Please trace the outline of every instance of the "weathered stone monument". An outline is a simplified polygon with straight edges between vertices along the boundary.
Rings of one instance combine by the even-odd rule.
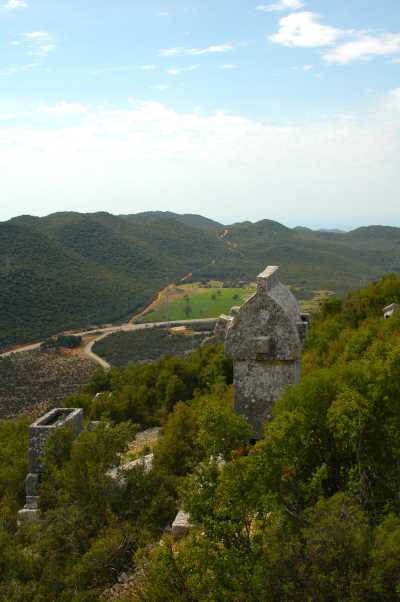
[[[400,306],[398,303],[392,303],[384,308],[383,311],[385,320],[390,318],[395,314],[399,312]]]
[[[33,423],[29,428],[28,473],[25,481],[26,495],[26,503],[24,508],[18,512],[20,520],[37,518],[38,514],[39,491],[38,489],[43,469],[43,458],[46,442],[51,433],[56,429],[69,427],[76,438],[83,431],[83,410],[72,408],[57,408],[52,410]]]
[[[279,267],[269,266],[257,277],[257,292],[239,308],[234,308],[230,316],[221,316],[216,328],[215,338],[225,339],[225,356],[233,360],[234,372],[234,388],[235,410],[248,419],[258,437],[262,436],[264,423],[272,418],[272,409],[274,404],[282,395],[288,386],[298,383],[300,378],[302,348],[309,320],[308,314],[301,314],[297,300],[288,288],[279,282]]]

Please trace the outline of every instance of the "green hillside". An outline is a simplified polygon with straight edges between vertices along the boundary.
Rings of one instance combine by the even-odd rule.
[[[22,216],[0,224],[0,349],[17,343],[39,340],[66,329],[79,328],[126,319],[148,304],[161,288],[190,274],[193,282],[216,279],[233,285],[252,282],[265,264],[281,265],[283,282],[296,286],[299,297],[307,299],[319,290],[330,290],[341,294],[390,272],[400,273],[400,229],[375,226],[346,233],[316,232],[304,229],[291,229],[270,220],[263,220],[254,224],[247,222],[217,229],[218,224],[200,216],[179,216],[169,213],[150,213],[120,217],[105,213],[86,214],[72,213],[58,213],[42,218]]]
[[[154,222],[147,224],[131,224],[108,214],[88,215],[65,213],[52,215],[46,218],[19,218],[0,224],[0,307],[0,347],[20,342],[43,338],[62,330],[87,326],[126,318],[150,302],[156,291],[175,279],[183,276],[189,271],[211,261],[220,251],[221,246],[217,238],[201,230],[170,221]]]
[[[389,276],[340,300],[328,300],[314,320],[306,343],[301,384],[289,388],[274,408],[274,419],[265,426],[265,437],[254,444],[248,423],[232,411],[232,363],[224,358],[222,346],[208,346],[182,358],[166,357],[158,361],[97,373],[82,391],[66,401],[67,407],[84,407],[86,419],[100,421],[96,429],[84,431],[74,442],[67,428],[49,439],[40,491],[40,520],[17,527],[17,511],[25,500],[24,481],[27,469],[28,418],[0,422],[0,599],[12,602],[99,602],[106,599],[118,602],[226,602],[392,602],[400,600],[400,313],[385,321],[381,307],[400,299],[400,277]],[[124,478],[116,482],[109,471],[134,452],[132,445],[137,430],[162,426],[150,472],[139,466],[123,472]],[[181,507],[190,513],[190,533],[178,541],[167,529]]]
[[[203,276],[219,279],[254,279],[261,266],[267,264],[282,266],[282,281],[307,290],[330,289],[341,294],[351,289],[359,288],[360,284],[364,284],[389,272],[400,273],[400,229],[379,227],[363,228],[347,233],[331,233],[308,230],[290,229],[270,220],[264,220],[254,224],[249,222],[234,225],[226,229],[223,241],[231,251],[231,255],[206,270]]]

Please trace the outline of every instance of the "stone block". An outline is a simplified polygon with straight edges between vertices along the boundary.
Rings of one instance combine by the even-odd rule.
[[[176,539],[180,539],[184,537],[188,534],[191,527],[190,522],[190,515],[182,510],[180,510],[174,520],[171,530],[172,536]]]
[[[30,509],[37,509],[38,507],[39,500],[39,496],[26,496],[26,501],[25,508]]]
[[[37,496],[38,494],[39,476],[37,473],[28,473],[25,482],[26,495],[29,496]]]
[[[25,522],[31,521],[35,521],[39,519],[39,511],[36,509],[25,508],[27,507],[24,508],[18,511],[18,523],[19,525]]]

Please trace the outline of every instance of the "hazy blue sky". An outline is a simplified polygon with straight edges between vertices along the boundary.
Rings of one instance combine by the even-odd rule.
[[[42,215],[59,210],[129,212],[156,209],[202,213],[227,223],[241,220],[269,218],[291,225],[351,227],[371,223],[400,225],[400,0],[259,0],[170,0],[0,0],[0,220],[24,213]]]

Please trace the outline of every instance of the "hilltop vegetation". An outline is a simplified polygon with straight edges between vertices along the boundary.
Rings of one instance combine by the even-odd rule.
[[[328,300],[312,327],[305,352],[303,381],[290,389],[274,408],[274,420],[266,426],[264,439],[254,445],[248,424],[232,412],[232,368],[219,347],[202,349],[187,358],[168,358],[150,364],[96,374],[83,392],[67,401],[68,405],[81,405],[90,419],[106,419],[108,423],[72,442],[67,432],[54,437],[48,448],[47,469],[41,490],[42,521],[16,531],[15,511],[22,502],[26,447],[26,420],[0,423],[2,446],[0,453],[0,598],[15,602],[92,602],[115,583],[122,571],[134,576],[127,587],[113,598],[119,602],[205,602],[211,600],[238,602],[310,602],[392,602],[400,599],[400,313],[384,321],[381,307],[400,298],[400,277],[390,276],[342,300]],[[117,459],[136,429],[162,424],[162,434],[155,450],[154,468],[149,474],[137,467],[120,486],[107,477],[107,470]],[[190,512],[192,527],[189,537],[176,543],[163,530],[181,506]]]
[[[60,213],[43,218],[24,216],[0,224],[0,349],[17,343],[43,339],[63,331],[127,319],[148,304],[159,290],[168,284],[190,276],[192,282],[214,279],[224,281],[227,286],[242,286],[254,281],[260,269],[268,263],[282,266],[282,281],[297,287],[299,298],[308,298],[313,291],[326,290],[342,293],[389,272],[400,273],[400,229],[378,227],[362,228],[349,233],[330,233],[301,229],[291,229],[266,219],[253,225],[248,222],[218,229],[218,224],[198,216],[179,216],[155,212],[136,216],[115,216],[105,213],[88,214]]]
[[[214,231],[223,229],[223,224],[200,215],[190,214],[179,214],[168,211],[149,211],[140,213],[128,215],[123,215],[119,216],[131,221],[139,223],[144,222],[151,222],[163,220],[172,220],[177,221],[186,225],[194,227],[214,230]]]

